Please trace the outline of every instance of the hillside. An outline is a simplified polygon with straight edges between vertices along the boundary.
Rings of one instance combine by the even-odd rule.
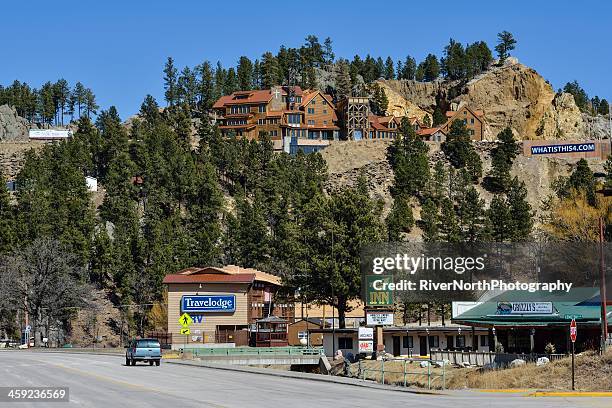
[[[486,120],[485,133],[486,140],[494,140],[497,134],[506,127],[512,128],[516,136],[521,139],[575,139],[596,138],[607,135],[604,125],[605,118],[594,119],[581,113],[572,95],[566,93],[556,94],[550,83],[533,69],[521,64],[514,58],[509,58],[504,66],[492,68],[464,84],[458,81],[444,81],[422,82],[402,80],[378,80],[379,85],[383,87],[389,100],[388,114],[399,116],[406,114],[422,117],[421,112],[433,112],[437,103],[448,110],[464,104],[484,112]]]
[[[325,188],[329,191],[338,190],[347,185],[354,185],[361,171],[366,176],[371,196],[383,199],[385,216],[391,207],[393,200],[390,194],[390,188],[393,183],[393,172],[386,158],[386,151],[391,142],[383,140],[364,140],[360,141],[335,142],[321,153],[328,165],[329,179]],[[556,178],[569,175],[575,166],[576,159],[538,157],[527,157],[520,155],[515,159],[511,172],[512,176],[516,176],[526,184],[528,201],[537,214],[541,214],[542,202],[553,193],[551,185]],[[483,174],[487,173],[491,167],[490,151],[496,144],[489,142],[478,142],[475,147],[483,162]],[[444,159],[444,155],[440,150],[438,144],[430,143],[430,164],[432,168],[437,159]],[[488,205],[493,195],[478,184],[477,190]],[[595,173],[603,172],[603,164],[592,161],[588,164]],[[415,214],[417,218],[421,208],[416,207]],[[419,237],[419,232],[415,231],[413,237]]]

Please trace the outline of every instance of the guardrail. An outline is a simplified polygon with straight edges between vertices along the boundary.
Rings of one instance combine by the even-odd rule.
[[[368,372],[375,373],[380,373],[380,382],[385,385],[385,375],[387,375],[387,383],[391,383],[389,376],[391,374],[398,374],[402,376],[402,380],[401,384],[405,387],[409,385],[409,376],[413,376],[418,379],[426,376],[427,388],[431,390],[433,382],[437,379],[441,379],[441,388],[446,389],[446,374],[445,374],[447,362],[430,360],[408,358],[406,359],[384,359],[380,360],[380,368],[370,368],[366,367],[367,362],[374,363],[372,360],[359,360],[358,365],[358,371],[356,377],[366,381]],[[408,364],[414,362],[420,363],[427,362],[427,371],[410,371]],[[389,362],[396,362],[401,362],[402,370],[400,371],[389,368]],[[439,364],[436,368],[441,368],[441,375],[432,371],[432,365]],[[379,381],[375,376],[374,380]],[[387,361],[387,367],[384,366]],[[395,380],[393,383],[398,384]]]
[[[481,351],[471,351],[467,352],[457,351],[435,350],[430,350],[431,358],[438,361],[447,360],[452,364],[457,365],[461,363],[466,363],[471,365],[482,366],[489,364],[507,365],[512,361],[516,359],[522,359],[526,361],[532,362],[536,361],[539,357],[547,357],[552,361],[567,357],[567,354],[538,354],[508,353],[500,353]]]
[[[180,352],[191,352],[193,356],[272,356],[276,355],[311,356],[316,356],[325,354],[323,348],[284,347],[237,347],[233,348],[180,348]]]

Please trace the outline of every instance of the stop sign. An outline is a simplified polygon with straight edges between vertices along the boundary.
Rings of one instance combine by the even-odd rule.
[[[577,328],[575,319],[572,319],[570,326],[570,337],[572,342],[574,342],[576,341],[577,333]]]

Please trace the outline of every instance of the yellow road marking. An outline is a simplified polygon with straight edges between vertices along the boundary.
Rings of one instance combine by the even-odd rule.
[[[574,391],[562,392],[552,392],[538,391],[527,395],[533,397],[612,397],[612,392],[578,392]]]

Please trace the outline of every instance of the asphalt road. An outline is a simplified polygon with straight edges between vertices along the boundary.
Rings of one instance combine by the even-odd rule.
[[[116,356],[18,351],[2,351],[0,355],[0,386],[62,386],[70,388],[70,403],[36,402],[0,403],[1,407],[57,407],[68,406],[113,408],[118,407],[238,407],[294,408],[301,407],[402,407],[406,406],[460,408],[511,407],[515,408],[546,407],[556,408],[567,407],[611,407],[611,398],[596,398],[526,397],[522,395],[473,392],[449,392],[444,395],[422,395],[339,384],[288,378],[276,378],[264,375],[162,363],[160,367],[150,366],[141,363],[135,367],[124,366],[125,360]]]

